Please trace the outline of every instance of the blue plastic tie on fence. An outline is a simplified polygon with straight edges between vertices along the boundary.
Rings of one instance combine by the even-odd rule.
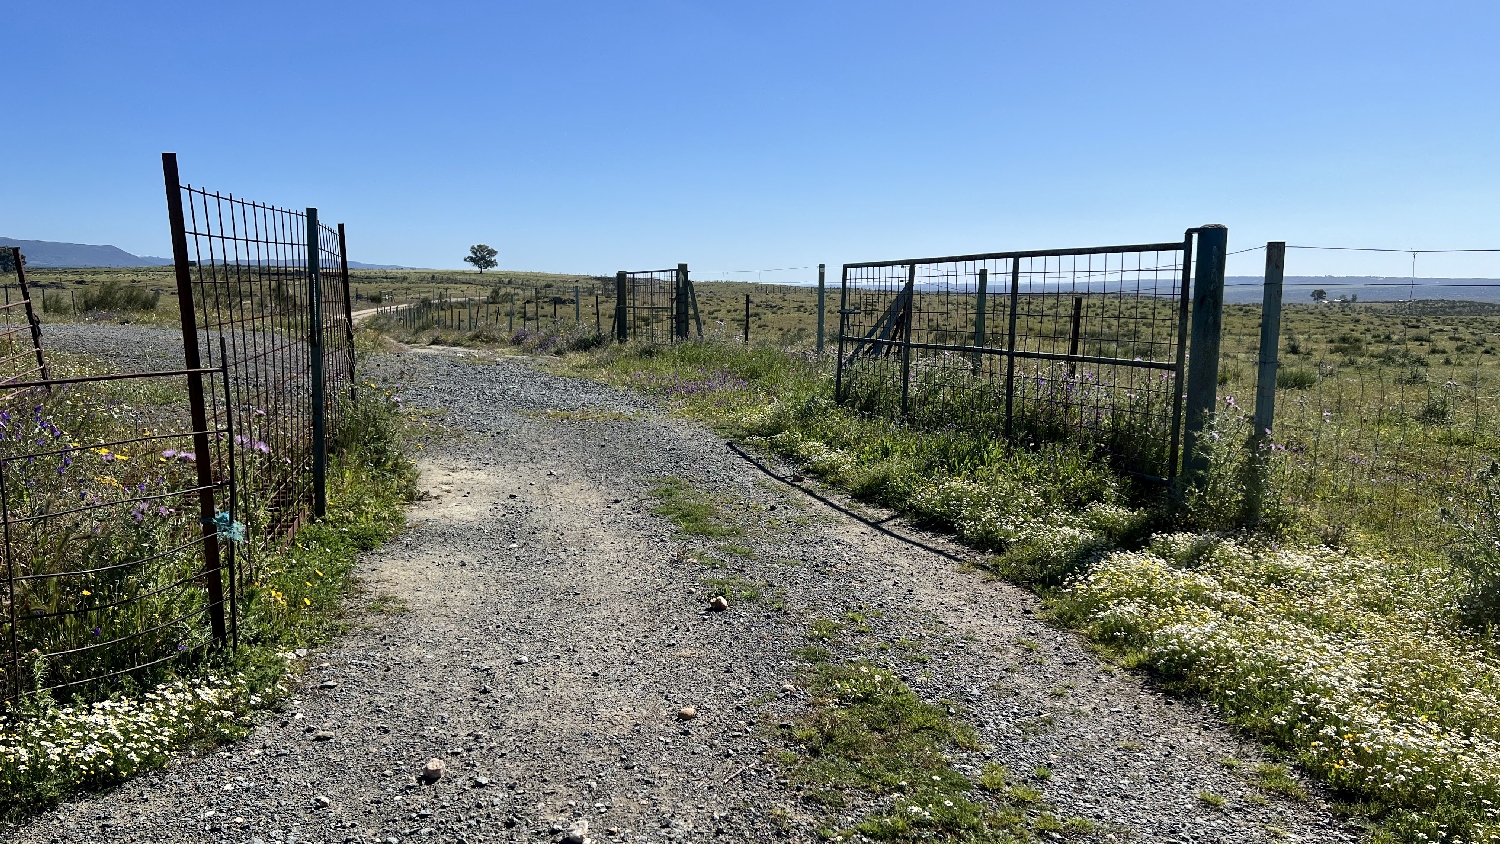
[[[241,542],[245,539],[244,525],[240,522],[234,521],[228,512],[217,512],[213,520],[220,540],[231,542]]]

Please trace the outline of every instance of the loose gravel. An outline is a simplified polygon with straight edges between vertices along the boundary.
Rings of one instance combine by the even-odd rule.
[[[812,841],[818,827],[850,822],[862,805],[832,815],[798,800],[771,756],[782,747],[776,728],[808,705],[795,683],[810,626],[820,619],[841,625],[826,648],[888,662],[926,701],[944,701],[979,732],[985,750],[954,756],[959,769],[976,775],[985,762],[1003,763],[1022,782],[1037,767],[1051,772],[1030,782],[1059,813],[1092,819],[1098,840],[1157,842],[1356,841],[1358,834],[1332,817],[1316,788],[1306,802],[1258,792],[1246,773],[1265,758],[1201,706],[1160,695],[1139,677],[1099,662],[1076,636],[1039,622],[1033,594],[963,569],[970,552],[803,482],[836,508],[774,478],[792,470],[762,456],[763,471],[700,426],[668,417],[646,397],[548,373],[526,359],[427,349],[372,358],[360,375],[396,388],[409,408],[428,411],[442,426],[420,453],[424,497],[409,510],[410,531],[359,564],[369,592],[407,610],[394,616],[368,613],[356,631],[303,659],[300,692],[241,744],[179,761],[109,792],[72,800],[13,833],[15,842],[245,842],[558,841],[582,818],[593,841]],[[717,540],[683,538],[667,520],[651,513],[653,484],[677,476],[708,495],[745,535]],[[710,613],[703,579],[732,576],[762,585],[763,598]],[[95,354],[147,354],[139,330],[126,327],[70,335]],[[446,773],[432,785],[419,781],[420,768],[431,758],[443,759]],[[676,718],[685,705],[698,713],[690,722]],[[1217,809],[1199,794],[1224,797]]]

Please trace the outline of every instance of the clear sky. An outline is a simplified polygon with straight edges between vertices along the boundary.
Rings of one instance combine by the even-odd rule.
[[[1277,239],[1295,243],[1405,248],[1500,247],[1500,4],[1492,2],[816,2],[301,2],[81,3],[54,0],[7,5],[0,65],[8,119],[0,140],[0,236],[113,244],[137,254],[170,255],[159,153],[177,151],[186,181],[288,207],[318,206],[324,219],[347,223],[353,260],[457,268],[470,243],[492,244],[503,268],[599,273],[688,262],[699,279],[727,271],[996,250],[1173,240],[1189,225],[1226,223],[1234,250]],[[1289,274],[1410,273],[1410,257],[1294,251]],[[1419,275],[1500,275],[1500,255],[1422,257]],[[1231,272],[1259,272],[1260,252],[1231,258]],[[807,273],[764,274],[769,282]]]

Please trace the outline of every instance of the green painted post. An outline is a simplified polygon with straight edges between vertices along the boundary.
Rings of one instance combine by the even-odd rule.
[[[616,301],[615,314],[616,338],[618,342],[623,343],[628,342],[627,313],[627,289],[628,279],[625,271],[618,271],[616,278]]]
[[[1186,484],[1199,483],[1208,467],[1208,459],[1203,440],[1215,409],[1220,354],[1224,285],[1227,251],[1227,227],[1214,224],[1198,228],[1193,292],[1186,393],[1184,409],[1186,423],[1183,444],[1183,477]]]
[[[913,264],[908,265],[908,278],[905,286],[906,304],[902,328],[901,370],[902,374],[901,415],[907,417],[909,410],[911,354],[911,335],[915,306],[915,296],[914,285],[917,265]]]
[[[817,313],[816,351],[819,355],[823,354],[825,335],[825,265],[821,263],[818,266]]]
[[[689,335],[688,324],[689,315],[688,310],[688,265],[684,263],[678,265],[675,279],[673,311],[673,340],[687,340]]]
[[[308,275],[310,316],[309,324],[309,355],[311,366],[311,396],[313,452],[314,517],[322,519],[326,510],[326,486],[325,397],[322,336],[323,326],[318,213],[316,208],[306,208],[307,233],[306,266]]]

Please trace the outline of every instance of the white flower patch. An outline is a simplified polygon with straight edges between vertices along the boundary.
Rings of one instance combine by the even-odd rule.
[[[44,783],[60,787],[107,782],[165,763],[172,751],[186,742],[232,737],[240,727],[233,712],[243,708],[244,679],[209,678],[163,684],[138,700],[107,700],[84,706],[49,706],[15,714],[0,726],[0,799],[17,799]]]
[[[1091,634],[1133,645],[1159,670],[1209,694],[1230,718],[1300,749],[1303,764],[1344,788],[1396,801],[1420,818],[1440,805],[1469,815],[1466,840],[1500,842],[1500,689],[1500,660],[1476,638],[1446,621],[1460,586],[1446,569],[1352,555],[1330,549],[1259,547],[1211,537],[1178,534],[1155,538],[1147,552],[1115,552],[1069,584],[1066,600],[1086,615]]]

